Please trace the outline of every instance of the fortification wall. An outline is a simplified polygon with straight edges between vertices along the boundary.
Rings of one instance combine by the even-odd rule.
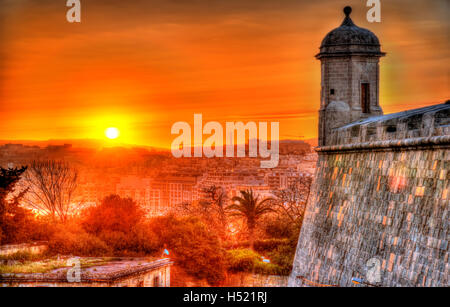
[[[450,159],[450,141],[449,134],[431,137],[363,143],[349,142],[350,144],[320,148],[316,175],[299,240],[294,266],[289,282],[290,286],[310,286],[312,282],[329,285],[352,286],[352,277],[362,278],[367,281],[368,275],[379,270],[380,278],[378,285],[385,286],[449,286],[448,241],[449,237]],[[439,125],[431,127],[439,129],[441,121],[436,121]],[[351,131],[352,127],[347,127],[344,132]]]
[[[381,116],[370,117],[332,130],[330,135],[327,138],[327,144],[332,145],[353,144],[357,143],[361,144],[365,143],[385,141],[398,141],[408,139],[428,138],[440,136],[446,136],[450,135],[450,100],[444,104],[440,104],[428,107]]]

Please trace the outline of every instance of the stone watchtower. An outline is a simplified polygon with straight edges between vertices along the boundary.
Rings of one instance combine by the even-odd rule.
[[[383,116],[379,104],[379,60],[383,55],[377,37],[369,31],[355,26],[350,18],[351,8],[347,7],[344,11],[346,16],[341,26],[328,34],[323,41],[320,52],[317,56],[322,65],[322,96],[320,114],[320,142],[317,148],[318,158],[314,179],[308,199],[289,282],[289,286],[354,286],[356,281],[361,286],[449,286],[449,260],[450,206],[450,103],[443,103]]]
[[[379,59],[385,55],[380,49],[379,39],[371,31],[356,26],[350,17],[352,11],[351,7],[345,7],[344,12],[346,16],[341,26],[328,33],[322,42],[319,53],[315,57],[321,61],[321,102],[319,114],[319,146],[324,146],[328,144],[327,137],[332,129],[337,128],[358,120],[384,114],[379,104]]]

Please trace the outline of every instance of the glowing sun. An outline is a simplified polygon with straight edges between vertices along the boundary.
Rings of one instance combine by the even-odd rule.
[[[107,138],[112,139],[116,139],[119,135],[120,134],[118,129],[113,127],[112,127],[105,129],[105,134]]]

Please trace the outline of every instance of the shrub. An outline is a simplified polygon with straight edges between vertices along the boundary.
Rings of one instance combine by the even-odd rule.
[[[159,241],[159,247],[167,246],[171,253],[171,257],[189,274],[197,278],[201,279],[205,278],[210,285],[217,285],[224,279],[226,267],[225,260],[225,252],[220,246],[218,238],[215,234],[210,232],[202,222],[197,218],[190,217],[178,218],[172,215],[156,218],[150,223],[152,232],[155,234]]]
[[[127,233],[137,225],[141,220],[143,216],[143,212],[135,202],[130,198],[122,198],[117,195],[110,195],[105,198],[100,205],[88,209],[86,218],[83,222],[83,226],[89,233],[98,234],[104,231],[119,232]]]
[[[150,231],[148,225],[143,224],[137,226],[133,229],[126,233],[118,231],[103,231],[98,235],[100,239],[106,243],[108,247],[112,249],[115,255],[120,255],[125,254],[129,255],[136,254],[134,255],[143,254],[154,254],[159,250],[159,246],[154,234]]]
[[[254,246],[255,251],[260,252],[271,252],[277,249],[279,246],[288,244],[290,240],[286,239],[279,239],[273,238],[275,239],[271,239],[259,240],[255,241]]]
[[[133,255],[152,254],[158,251],[159,246],[158,241],[148,226],[142,222],[143,217],[143,213],[139,206],[130,198],[122,198],[116,195],[110,195],[103,200],[101,204],[88,210],[82,223],[83,228],[90,234],[96,236],[108,246],[115,255]]]
[[[82,256],[102,256],[111,254],[111,250],[102,240],[95,236],[84,231],[82,228],[75,225],[59,225],[53,236],[49,240],[49,253]]]
[[[227,256],[228,270],[233,273],[240,272],[245,272],[261,274],[270,275],[279,275],[283,273],[283,268],[276,264],[272,263],[266,263],[262,261],[262,256],[256,252],[252,250],[248,249],[236,249],[227,251]]]
[[[268,218],[264,221],[263,229],[266,235],[271,238],[283,239],[284,238],[290,238],[291,236],[298,235],[300,231],[301,225],[300,223],[294,223],[288,219],[278,216],[274,217]]]
[[[36,254],[28,252],[20,251],[12,254],[0,256],[0,263],[3,261],[8,261],[10,260],[22,262],[29,261],[39,260],[43,258],[43,254]]]
[[[154,254],[159,250],[159,244],[155,234],[150,230],[149,224],[138,224],[132,231],[128,239],[129,245],[129,249],[137,253]]]
[[[30,232],[30,237],[31,241],[49,241],[55,232],[56,231],[55,224],[47,218],[46,218],[38,217],[40,218],[36,218],[33,224],[33,228],[31,234]]]
[[[290,243],[289,239],[284,238],[282,239],[270,238],[272,239],[267,239],[255,240],[254,245],[254,249],[256,252],[263,253],[270,252],[275,250],[281,245]],[[249,248],[250,244],[249,241],[240,241],[242,242],[231,243],[227,242],[224,244],[224,248],[229,249],[244,249]]]
[[[124,251],[128,249],[129,245],[128,239],[126,234],[122,232],[116,231],[102,231],[98,236],[99,239],[103,241],[106,245],[116,253],[119,253]]]
[[[237,249],[245,249],[250,247],[250,244],[248,240],[242,240],[244,241],[232,242],[225,242],[223,243],[223,247],[228,250]]]
[[[284,272],[283,268],[276,264],[270,263],[265,263],[261,261],[260,261],[256,263],[255,264],[254,272],[258,274],[269,275],[287,275]]]
[[[261,260],[261,255],[249,249],[237,249],[235,250],[231,250],[227,251],[228,270],[232,272],[251,272],[255,266],[256,263]]]
[[[287,240],[282,244],[281,244],[274,250],[268,253],[268,255],[274,264],[276,264],[282,268],[280,274],[285,275],[289,275],[291,271],[295,255],[298,235],[294,235]]]

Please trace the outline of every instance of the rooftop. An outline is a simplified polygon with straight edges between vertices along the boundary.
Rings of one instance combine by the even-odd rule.
[[[440,114],[439,119],[441,119],[445,125],[450,124],[450,100],[446,102],[447,103],[434,105],[416,109],[378,116],[370,117],[369,118],[354,122],[339,128],[336,130],[342,130],[359,125],[365,125],[377,122],[385,122],[390,121],[395,119],[398,120],[402,119],[404,120],[411,119],[415,119],[418,115],[422,115],[427,114],[436,113]]]
[[[162,259],[150,258],[106,258],[76,257],[80,260],[81,266],[81,282],[111,282],[115,280],[130,276],[147,272],[163,266],[171,265],[172,261],[167,258]],[[20,266],[16,266],[17,272],[4,273],[0,274],[0,282],[35,282],[39,281],[52,282],[67,282],[67,273],[70,267],[61,264],[62,263],[67,263],[68,258],[60,263],[60,267],[50,269],[49,271],[37,273],[31,273],[21,269]]]
[[[331,147],[336,146],[342,146],[371,143],[372,145],[378,142],[383,142],[383,147],[399,144],[412,145],[416,146],[426,144],[432,144],[436,145],[440,144],[447,143],[450,138],[450,100],[445,103],[434,105],[417,109],[379,116],[369,117],[332,130],[329,138]]]
[[[328,33],[323,40],[320,48],[320,52],[316,57],[318,58],[352,54],[351,55],[365,54],[363,55],[383,56],[386,54],[380,51],[380,44],[379,40],[375,34],[369,30],[356,26],[350,16],[352,8],[348,6],[344,8],[345,17],[340,27],[337,28]]]

